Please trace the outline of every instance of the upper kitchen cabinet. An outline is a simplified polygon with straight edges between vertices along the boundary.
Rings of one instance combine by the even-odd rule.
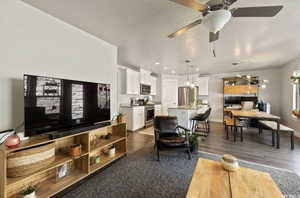
[[[208,95],[209,77],[200,77],[198,78],[199,94],[201,96],[206,96]]]
[[[139,95],[140,93],[140,73],[137,71],[127,68],[125,69],[119,69],[119,71],[120,77],[119,75],[120,82],[120,86],[124,94]]]
[[[157,78],[153,76],[150,76],[150,80],[151,84],[150,83],[151,87],[151,94],[149,95],[156,95],[157,91]]]
[[[151,72],[146,70],[140,69],[140,82],[141,84],[150,85],[151,87],[151,91],[150,95],[156,95],[157,85],[157,78],[151,75]]]
[[[146,70],[140,69],[140,83],[143,84],[147,85],[151,85],[151,79],[152,81],[151,76],[151,72]]]

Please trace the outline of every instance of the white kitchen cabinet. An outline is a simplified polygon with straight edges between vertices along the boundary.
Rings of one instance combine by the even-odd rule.
[[[149,95],[156,95],[157,91],[157,78],[153,76],[150,76],[150,80],[151,84],[150,83],[151,87],[151,94]]]
[[[128,68],[122,69],[124,68],[120,68],[118,71],[118,86],[122,94],[139,95],[140,93],[140,76],[139,72]]]
[[[198,79],[198,83],[197,83],[199,87],[199,95],[202,96],[206,96],[208,95],[209,79],[208,77],[199,77]]]
[[[162,115],[162,106],[163,105],[157,104],[155,105],[154,106],[154,111],[155,109],[154,115],[157,116]]]
[[[151,76],[151,72],[146,70],[140,69],[140,83],[143,84],[147,85],[151,85],[151,80],[152,82]]]
[[[127,70],[126,73],[126,84],[127,94],[139,94],[140,92],[140,76],[139,72],[135,71],[131,69],[125,69]]]
[[[127,125],[127,129],[130,131],[135,131],[144,127],[145,125],[145,110],[144,106],[126,107],[122,107],[121,105],[120,110],[120,112],[125,114],[125,120]]]

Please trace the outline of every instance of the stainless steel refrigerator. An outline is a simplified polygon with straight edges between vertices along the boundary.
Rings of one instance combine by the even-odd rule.
[[[197,104],[198,97],[199,93],[199,88],[198,86],[192,87],[187,86],[183,87],[179,87],[178,90],[178,105],[181,106],[196,106]]]

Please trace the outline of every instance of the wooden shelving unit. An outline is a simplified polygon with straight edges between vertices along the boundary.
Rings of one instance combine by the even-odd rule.
[[[105,139],[100,143],[91,147],[91,152],[96,151],[94,150],[98,150],[111,145],[116,143],[125,139],[125,137],[117,136],[115,136],[108,140],[105,140]]]
[[[35,137],[25,141],[17,148],[11,149],[1,146],[0,151],[0,198],[19,198],[21,191],[30,185],[37,185],[37,198],[43,198],[50,197],[67,188],[73,184],[84,178],[114,161],[126,155],[127,151],[127,131],[125,122],[108,126],[57,139],[53,140],[50,140],[44,137]],[[11,178],[7,177],[6,170],[7,157],[12,153],[24,149],[29,149],[50,142],[55,143],[55,147],[56,153],[54,162],[40,170],[30,175],[24,176],[25,177]],[[75,159],[62,153],[60,149],[73,144],[82,144],[82,154]],[[66,177],[58,182],[55,180],[56,168],[66,163],[72,164],[70,174]],[[116,149],[116,153],[114,157],[110,157],[103,152],[112,145],[114,145]],[[90,164],[90,158],[99,155],[101,159],[100,163],[96,164]],[[99,139],[95,145],[94,143],[95,138],[107,135],[109,133],[113,134],[110,139]]]
[[[244,78],[246,77],[235,77],[223,78],[223,120],[224,122],[225,118],[230,118],[231,116],[231,110],[236,108],[227,108],[226,103],[226,98],[239,98],[237,97],[244,98],[244,99],[249,98],[249,100],[253,101],[257,100],[259,91],[257,84],[259,82],[259,78],[256,76],[252,76],[251,78],[247,79]],[[241,103],[241,99],[239,103],[240,105]],[[237,110],[241,109],[237,108]]]
[[[91,165],[91,167],[90,172],[92,173],[104,167],[117,159],[118,159],[126,154],[125,152],[117,152],[114,157],[110,158],[108,156],[102,155],[101,156],[101,162],[98,164]]]

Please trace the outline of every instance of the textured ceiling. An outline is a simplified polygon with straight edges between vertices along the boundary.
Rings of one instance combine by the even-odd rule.
[[[169,73],[173,70],[180,74],[187,73],[187,67],[183,60],[190,59],[192,65],[196,66],[194,71],[203,74],[249,70],[280,66],[297,57],[300,53],[300,0],[240,0],[230,7],[252,6],[283,5],[283,10],[276,16],[272,18],[234,18],[225,26],[220,35],[220,39],[215,44],[217,58],[212,57],[211,46],[208,42],[208,32],[203,25],[199,25],[186,33],[173,39],[168,39],[167,35],[184,26],[202,17],[201,13],[166,0],[90,0],[86,1],[80,0],[23,0],[26,2],[64,21],[82,29],[102,39],[119,47],[118,63],[122,65],[138,66],[159,73]],[[232,62],[239,62],[239,66],[233,66]],[[156,62],[161,63],[156,66]]]

